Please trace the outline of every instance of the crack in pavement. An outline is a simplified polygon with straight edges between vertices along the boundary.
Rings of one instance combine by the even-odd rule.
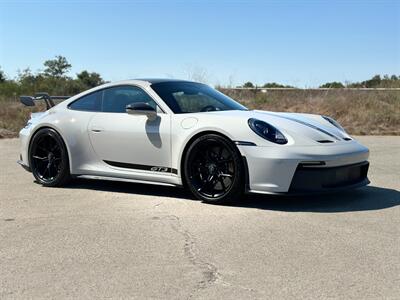
[[[173,230],[180,234],[184,237],[184,252],[190,263],[200,269],[203,276],[203,279],[197,283],[193,290],[190,294],[187,299],[191,299],[198,291],[206,288],[217,280],[219,276],[218,272],[217,267],[210,263],[206,262],[199,258],[197,248],[193,237],[188,230],[183,228],[179,217],[175,215],[168,215],[162,218],[173,222],[170,223]]]
[[[219,274],[218,269],[214,264],[205,261],[199,257],[195,239],[189,231],[183,228],[179,217],[175,215],[168,215],[161,218],[160,219],[171,221],[170,224],[173,230],[180,234],[184,237],[184,252],[191,264],[200,269],[200,270],[204,278],[196,284],[193,291],[189,295],[186,299],[191,299],[201,290],[205,289],[218,281],[223,285],[226,286],[239,288],[252,293],[258,293],[256,290],[238,285],[234,285],[230,283],[223,280],[220,273]]]

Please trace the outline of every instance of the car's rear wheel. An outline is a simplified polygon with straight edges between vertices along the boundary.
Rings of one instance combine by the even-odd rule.
[[[59,134],[54,130],[49,128],[45,128],[38,131],[34,136],[31,143],[29,154],[29,159],[32,172],[37,182],[45,186],[51,187],[54,186],[61,186],[67,183],[70,179],[69,164],[67,151],[63,141]]]
[[[206,134],[198,138],[190,145],[184,160],[184,176],[186,184],[192,193],[199,199],[205,202],[214,203],[221,203],[236,200],[243,194],[244,186],[244,174],[243,165],[239,151],[233,143],[226,138],[216,134]]]

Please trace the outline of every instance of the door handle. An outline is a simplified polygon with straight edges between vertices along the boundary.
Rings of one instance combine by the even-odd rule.
[[[101,132],[105,130],[101,127],[93,126],[92,128],[91,126],[91,131],[96,132]]]

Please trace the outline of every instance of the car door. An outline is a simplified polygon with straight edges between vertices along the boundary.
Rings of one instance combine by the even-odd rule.
[[[144,90],[139,87],[128,85],[113,87],[103,90],[102,106],[102,110],[93,117],[90,122],[88,128],[91,143],[95,152],[101,160],[110,166],[140,172],[160,172],[167,173],[171,171],[170,127],[170,115],[163,113],[158,107],[156,103]],[[136,115],[128,114],[125,109],[126,105],[143,102],[148,104],[158,111],[157,116],[154,121],[150,119],[145,115]]]

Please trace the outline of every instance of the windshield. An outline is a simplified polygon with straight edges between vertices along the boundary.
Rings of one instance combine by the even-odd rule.
[[[215,111],[238,110],[247,110],[245,107],[227,96],[204,84],[188,82],[170,81],[172,82],[164,82],[156,83],[151,85],[152,89],[158,94],[174,113],[191,113]]]

